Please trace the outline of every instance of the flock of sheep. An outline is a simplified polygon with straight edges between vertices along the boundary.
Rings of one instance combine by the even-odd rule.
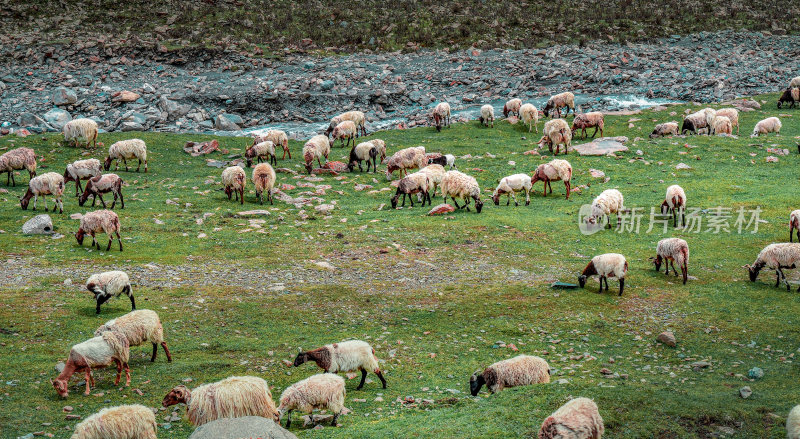
[[[277,409],[266,381],[256,376],[232,377],[191,390],[182,385],[171,389],[162,402],[164,406],[186,403],[190,422],[198,426],[223,417],[260,416],[280,422],[285,416],[288,429],[293,410],[310,413],[313,409],[326,408],[334,414],[333,425],[345,407],[345,381],[335,373],[361,371],[362,377],[356,391],[362,388],[369,372],[376,374],[385,389],[387,385],[373,348],[364,341],[350,340],[299,353],[294,362],[295,368],[310,360],[324,371],[289,386],[280,397]],[[367,170],[385,162],[387,179],[396,171],[402,175],[391,203],[393,208],[408,198],[413,206],[415,194],[423,205],[439,190],[445,202],[449,196],[457,208],[467,208],[472,201],[478,214],[482,209],[481,190],[475,178],[456,170],[454,155],[428,154],[423,146],[402,149],[387,158],[387,144],[378,138],[356,144],[356,137],[366,135],[365,114],[357,110],[334,117],[324,135],[313,136],[302,148],[306,172],[312,173],[315,160],[321,168],[336,141],[352,147],[346,169],[352,172],[366,160]],[[67,182],[74,181],[79,204],[99,198],[104,208],[82,216],[76,238],[80,246],[88,233],[99,250],[96,233],[104,233],[109,236],[108,251],[115,236],[122,252],[119,215],[108,209],[102,195],[113,194],[112,210],[118,200],[124,210],[123,181],[116,173],[105,173],[114,161],[122,162],[128,172],[127,159],[138,160],[147,173],[147,145],[137,138],[113,143],[103,164],[97,159],[80,160],[68,165],[63,175],[51,171],[37,177],[34,150],[19,147],[0,156],[0,173],[8,172],[7,184],[16,184],[13,171],[25,169],[30,173],[29,188],[19,204],[26,210],[32,197],[34,210],[39,197],[53,196],[55,209],[63,212],[62,196]],[[94,383],[91,369],[113,365],[117,368],[116,384],[120,382],[123,369],[130,385],[129,348],[151,342],[153,349],[151,361],[155,361],[160,344],[168,361],[172,361],[159,316],[152,310],[137,310],[128,275],[120,270],[91,275],[85,286],[94,296],[98,315],[103,303],[122,294],[130,298],[132,311],[99,327],[91,339],[72,346],[65,367],[52,384],[59,395],[67,398],[69,378],[76,373],[85,375],[87,396]],[[156,438],[156,421],[152,410],[138,404],[106,408],[82,421],[75,429],[73,438]],[[589,127],[603,135],[604,121],[602,112],[575,114],[574,94],[566,92],[551,97],[541,113],[555,117],[545,123],[539,144],[558,155],[562,144],[568,154],[573,136],[580,130],[584,138]],[[543,358],[522,355],[495,363],[471,376],[469,382],[471,395],[477,395],[484,384],[492,394],[508,387],[550,382],[550,367]],[[596,404],[587,398],[574,398],[543,421],[539,438],[601,438],[605,427]],[[246,168],[256,163],[251,175],[257,199],[263,204],[264,194],[271,204],[276,178],[277,148],[291,159],[287,134],[276,129],[256,138],[245,152]],[[567,200],[571,191],[572,166],[566,160],[556,159],[538,166],[532,175],[521,173],[502,178],[491,196],[496,206],[503,195],[518,206],[516,194],[524,192],[527,206],[533,184],[543,181],[545,197],[552,181],[564,181]],[[800,243],[791,243],[794,229],[800,242],[800,209],[790,213],[790,242],[765,246],[748,270],[752,282],[764,267],[775,270],[777,287],[782,280],[789,287],[782,270],[800,265]],[[717,110],[707,108],[684,117],[680,133],[731,134],[734,126],[739,130],[738,111],[732,108]],[[599,276],[600,290],[608,289],[608,277],[619,279],[619,296],[623,293],[629,263],[622,254],[610,253],[593,257],[577,279],[583,288],[589,276]],[[659,241],[653,263],[657,271],[664,263],[667,275],[677,262],[685,285],[688,278],[689,246],[684,239],[670,238]],[[624,212],[624,196],[619,190],[607,189],[594,199],[585,224],[596,227],[613,214]],[[66,124],[63,131],[65,142],[84,145],[95,144],[99,133],[95,121],[78,118]],[[242,166],[230,166],[221,173],[225,193],[243,204],[248,178]],[[686,193],[679,185],[668,186],[661,208],[662,214],[672,215],[675,227],[681,217],[685,226]],[[517,115],[530,130],[538,131],[539,110],[532,104],[513,98],[504,105],[503,116]],[[450,126],[450,105],[440,102],[432,112],[432,120],[437,130]],[[775,116],[756,123],[752,136],[780,131],[781,122]],[[793,79],[777,105],[800,101],[800,77]],[[791,438],[800,438],[800,405],[792,410],[786,427]],[[658,124],[650,136],[679,135],[678,122]],[[492,127],[495,117],[492,105],[481,107],[479,123]],[[561,109],[574,112],[572,127],[561,116]]]

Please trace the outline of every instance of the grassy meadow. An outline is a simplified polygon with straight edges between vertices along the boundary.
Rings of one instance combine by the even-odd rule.
[[[539,135],[501,120],[490,130],[473,121],[442,130],[423,128],[369,133],[386,141],[389,151],[423,144],[429,152],[454,153],[458,169],[478,178],[485,205],[482,213],[459,211],[439,217],[426,216],[428,206],[391,210],[389,184],[380,165],[378,174],[352,173],[308,179],[300,162],[302,141],[289,141],[294,159],[277,163],[299,174],[278,173],[278,185],[291,184],[290,197],[318,197],[299,208],[281,201],[259,207],[249,181],[244,206],[228,200],[220,188],[221,169],[206,166],[206,159],[226,160],[224,153],[192,158],[181,149],[186,140],[210,140],[213,136],[152,133],[101,133],[102,148],[87,150],[62,146],[60,134],[0,137],[0,152],[22,145],[36,150],[40,173],[63,172],[67,162],[92,156],[102,160],[113,141],[135,137],[145,139],[149,152],[149,174],[117,171],[124,180],[125,210],[118,208],[125,250],[105,252],[78,246],[73,235],[79,224],[68,215],[93,209],[78,206],[72,182],[66,185],[63,214],[51,213],[58,236],[22,236],[21,225],[40,211],[21,210],[18,200],[27,187],[27,171],[17,175],[17,184],[0,194],[0,296],[0,437],[15,437],[38,432],[65,439],[78,421],[65,419],[64,405],[83,418],[106,406],[135,402],[156,408],[171,387],[185,382],[189,388],[233,375],[257,375],[272,384],[274,400],[292,383],[319,371],[313,364],[287,368],[298,351],[349,338],[369,340],[381,361],[389,387],[383,391],[374,375],[360,392],[357,379],[347,380],[349,414],[340,418],[341,428],[306,428],[296,413],[291,430],[301,438],[462,437],[466,438],[535,437],[543,419],[572,397],[587,396],[598,402],[608,438],[693,438],[713,434],[746,438],[784,438],[786,413],[797,403],[798,366],[800,293],[774,287],[774,273],[764,270],[756,283],[749,282],[744,268],[766,244],[787,240],[789,212],[797,206],[799,111],[775,108],[776,95],[766,95],[762,110],[740,113],[741,137],[647,138],[655,123],[679,119],[686,106],[606,118],[606,136],[628,136],[630,151],[611,157],[564,156],[574,166],[573,186],[582,188],[565,201],[563,183],[553,182],[553,196],[542,197],[542,183],[535,185],[529,206],[494,206],[489,197],[501,176],[530,172],[553,157],[523,152],[535,149]],[[98,370],[92,396],[84,396],[74,376],[67,400],[59,398],[48,380],[56,378],[55,363],[66,360],[70,346],[89,338],[98,325],[131,309],[125,297],[106,302],[99,317],[83,282],[93,272],[113,268],[130,272],[138,307],[159,312],[174,362],[149,362],[149,345],[131,348],[132,387],[113,387],[113,370]],[[468,378],[475,370],[521,353],[543,356],[551,366],[554,382],[469,397]],[[577,210],[609,187],[622,191],[626,206],[644,211],[639,233],[604,231],[586,237],[577,228]],[[585,289],[551,289],[552,281],[573,282],[591,257],[606,252],[624,253],[630,265],[624,296],[616,296],[617,280],[610,280],[610,293],[597,294],[597,280],[590,280]],[[690,208],[702,208],[702,231],[648,229],[650,207],[658,207],[671,183],[685,188]],[[672,236],[685,238],[690,245],[689,284],[655,271],[650,260],[659,239]],[[158,412],[159,437],[186,438],[193,430],[187,419],[165,421],[175,407]],[[755,121],[781,113],[782,135],[750,139]],[[735,224],[739,208],[761,209],[757,233],[751,226],[739,234]],[[730,208],[729,232],[712,233],[706,230],[718,206]],[[249,139],[217,136],[221,147],[240,154]],[[671,349],[654,340],[661,331],[673,330],[679,345]],[[336,146],[329,159],[345,161],[348,150]],[[237,212],[264,208],[270,215],[242,217]],[[328,216],[313,209],[322,202],[336,206]],[[746,378],[753,366],[766,372],[760,380]],[[766,148],[788,148],[789,156],[770,154]],[[738,395],[745,385],[754,392],[747,400]],[[591,177],[590,169],[603,171],[609,179]],[[785,271],[796,287],[799,274]],[[357,192],[358,183],[373,186]]]

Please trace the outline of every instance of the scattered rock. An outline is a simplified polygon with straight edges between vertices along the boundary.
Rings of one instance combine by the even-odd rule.
[[[745,386],[740,389],[739,390],[739,394],[741,398],[745,399],[749,398],[752,394],[752,390],[749,386]]]
[[[658,335],[657,340],[662,343],[668,346],[672,347],[676,347],[676,339],[674,335],[671,331],[665,331]]]
[[[77,102],[77,96],[75,92],[71,90],[64,87],[57,87],[53,92],[52,97],[52,101],[54,105],[59,106],[69,105],[73,104]]]
[[[678,170],[691,169],[693,169],[688,165],[687,164],[680,162],[682,163],[678,163],[675,168]]]
[[[450,213],[455,211],[455,208],[448,204],[444,203],[438,205],[431,209],[428,213],[428,215],[440,215]]]
[[[58,130],[62,129],[64,125],[72,119],[71,115],[66,111],[62,109],[58,108],[54,108],[49,111],[43,115],[46,122],[53,127]]]
[[[752,379],[759,379],[763,378],[764,374],[764,372],[761,368],[757,367],[754,367],[748,371],[748,377]]]
[[[596,139],[591,142],[579,145],[573,145],[573,149],[579,152],[580,155],[585,156],[600,156],[618,152],[623,152],[628,151],[628,147],[622,144],[627,141],[627,137],[617,137],[609,138],[605,137]]]
[[[52,220],[48,214],[41,214],[32,218],[22,225],[22,233],[28,235],[35,234],[53,234],[53,225]]]
[[[319,268],[331,271],[332,271],[336,270],[334,266],[328,262],[324,261],[320,261],[313,263]]]
[[[238,211],[237,216],[266,216],[270,215],[270,212],[266,210],[260,209],[257,210],[252,210],[239,212]]]
[[[124,103],[133,102],[142,97],[137,93],[125,90],[126,91],[115,92],[117,93],[112,94],[112,102],[119,102]]]
[[[226,113],[221,113],[216,117],[215,122],[215,128],[222,131],[237,131],[241,130],[240,126],[243,122],[242,118],[237,115]]]

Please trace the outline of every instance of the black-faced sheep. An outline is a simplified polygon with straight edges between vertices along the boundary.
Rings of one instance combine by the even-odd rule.
[[[85,190],[79,199],[79,205],[83,206],[90,195],[94,198],[91,207],[95,207],[96,198],[100,198],[103,208],[107,207],[101,194],[112,193],[114,198],[110,209],[114,209],[118,197],[121,203],[121,208],[124,208],[124,198],[122,192],[123,181],[116,173],[100,175],[89,179],[86,184]]]
[[[665,274],[669,275],[669,270],[670,264],[675,275],[678,274],[673,263],[677,262],[681,270],[683,280],[683,284],[686,284],[688,277],[688,267],[689,249],[686,241],[679,238],[668,238],[659,241],[657,245],[657,256],[652,259],[657,271],[659,272],[662,261],[666,266]]]
[[[469,203],[470,199],[475,201],[476,212],[480,213],[484,204],[480,199],[480,188],[475,178],[457,171],[452,170],[447,172],[443,178],[440,186],[445,204],[448,197],[452,198],[454,206],[458,209],[466,208],[469,212]],[[460,198],[464,200],[464,205],[460,207],[455,199]]]
[[[369,371],[375,373],[381,381],[384,389],[386,388],[386,381],[381,371],[373,348],[366,342],[359,340],[353,340],[331,344],[307,351],[300,352],[295,359],[293,365],[297,367],[309,361],[314,362],[327,373],[348,372],[360,370],[362,374],[361,381],[356,390],[360,390],[364,384]]]
[[[352,172],[356,164],[358,164],[360,172],[363,172],[362,161],[367,161],[367,172],[369,172],[370,166],[371,164],[373,168],[373,172],[377,172],[376,164],[378,155],[380,154],[379,148],[371,142],[362,142],[351,149],[347,166],[349,171]]]
[[[752,265],[746,265],[743,267],[748,269],[750,281],[755,282],[761,269],[765,267],[776,270],[776,282],[775,287],[779,286],[782,279],[785,283],[787,291],[790,291],[790,286],[782,270],[783,269],[795,269],[800,262],[800,243],[779,243],[766,246],[758,255],[755,261]],[[800,286],[797,290],[800,291]]]
[[[797,102],[800,101],[800,88],[789,88],[784,90],[777,103],[777,108],[782,108],[782,103],[790,103],[789,108],[794,108]]]
[[[519,356],[497,362],[487,367],[483,372],[477,371],[470,377],[470,392],[472,396],[477,396],[481,388],[485,384],[490,393],[496,393],[506,388],[550,382],[550,369],[548,363],[543,359],[537,356],[519,355]]]
[[[428,160],[428,164],[437,164],[443,167],[447,166],[448,170],[457,169],[454,163],[455,159],[455,156],[451,154],[446,154],[438,157],[431,158]]]
[[[403,196],[402,206],[405,206],[406,195],[410,199],[412,207],[414,206],[412,194],[422,193],[422,206],[424,207],[426,200],[430,206],[431,200],[429,192],[433,185],[430,177],[427,173],[417,172],[408,175],[400,180],[395,194],[391,199],[391,204],[393,209],[397,207],[398,200],[401,195]]]
[[[584,269],[579,277],[579,284],[582,289],[585,286],[587,278],[594,275],[599,275],[600,287],[598,293],[602,293],[603,289],[603,281],[605,281],[606,287],[606,291],[608,291],[608,277],[616,277],[619,281],[620,285],[619,296],[623,295],[625,278],[628,270],[628,263],[623,255],[615,253],[609,253],[596,256],[592,259]]]
[[[93,293],[96,304],[96,314],[100,314],[100,306],[113,297],[118,297],[123,294],[127,296],[131,302],[132,310],[136,309],[135,301],[128,275],[122,271],[110,271],[91,275],[86,284],[87,290]]]
[[[217,382],[201,385],[190,391],[186,386],[180,385],[173,388],[163,399],[162,406],[167,407],[181,403],[186,404],[189,420],[196,427],[221,418],[234,418],[248,416],[259,416],[279,422],[278,412],[274,404],[269,386],[264,379],[252,376],[233,376]]]

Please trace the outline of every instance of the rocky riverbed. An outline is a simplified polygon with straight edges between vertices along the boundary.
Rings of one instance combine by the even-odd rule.
[[[674,37],[647,44],[589,44],[585,47],[563,45],[542,49],[511,51],[469,49],[456,52],[434,51],[319,57],[301,54],[286,54],[279,59],[254,58],[234,53],[179,53],[138,51],[119,46],[105,46],[102,40],[71,47],[44,46],[22,52],[4,48],[4,73],[0,75],[0,122],[6,132],[22,126],[33,132],[60,130],[68,120],[78,117],[93,117],[105,131],[227,132],[232,134],[264,127],[280,127],[299,139],[321,129],[332,115],[355,108],[368,113],[368,129],[424,124],[431,107],[445,99],[462,117],[469,117],[483,103],[493,103],[499,113],[503,101],[514,96],[540,105],[552,94],[569,89],[576,93],[581,109],[623,110],[668,101],[718,102],[739,96],[778,91],[800,72],[800,37],[726,31]]]

